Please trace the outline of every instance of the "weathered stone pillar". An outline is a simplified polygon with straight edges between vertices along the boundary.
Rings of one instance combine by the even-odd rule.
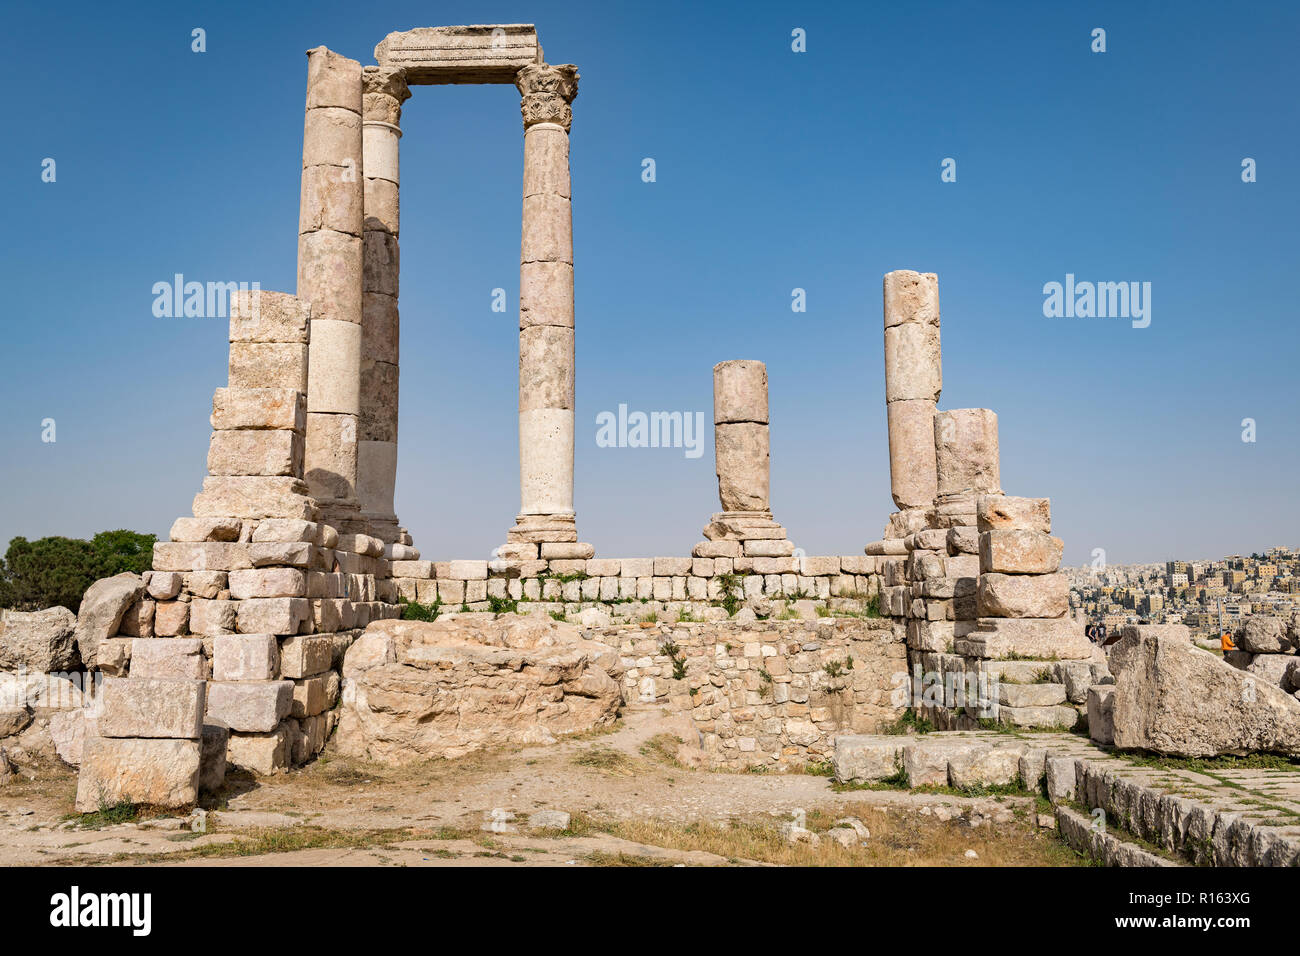
[[[1000,495],[1000,460],[997,414],[988,409],[953,409],[934,413],[932,427],[932,439],[936,462],[935,526],[941,528],[976,526],[976,499],[982,495]]]
[[[360,63],[321,47],[310,50],[304,136],[298,267],[298,297],[311,306],[311,326],[305,457],[306,480],[321,507],[321,519],[344,531],[365,531],[356,494],[362,324],[363,203],[362,96]]]
[[[511,557],[536,557],[539,545],[541,558],[580,558],[594,555],[592,546],[578,543],[573,498],[574,452],[574,350],[573,257],[569,154],[570,104],[577,94],[578,72],[573,65],[531,64],[520,69],[516,78],[525,130],[520,285],[519,433],[521,489],[521,509],[501,554]]]
[[[394,506],[397,459],[399,376],[399,251],[399,147],[402,104],[410,95],[403,70],[366,66],[362,74],[363,109],[362,138],[364,183],[363,266],[359,441],[357,450],[358,496],[362,516],[368,521],[371,533],[393,546],[401,532]]]
[[[940,349],[940,315],[936,275],[900,270],[884,275],[884,355],[892,498],[901,511],[930,508],[937,492],[933,420],[942,385]]]
[[[785,529],[774,521],[770,508],[770,433],[767,371],[764,363],[751,360],[731,360],[714,365],[714,404],[716,469],[722,512],[715,514],[704,530],[706,541],[698,543],[692,551],[695,557],[787,557],[794,553],[794,544],[786,539]]]

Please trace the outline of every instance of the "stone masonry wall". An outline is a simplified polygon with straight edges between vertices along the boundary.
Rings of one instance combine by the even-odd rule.
[[[683,750],[688,759],[694,743],[702,752],[695,755],[704,765],[734,769],[764,768],[788,770],[828,760],[840,733],[873,733],[900,717],[905,707],[895,703],[898,688],[907,685],[907,660],[904,628],[880,618],[824,618],[812,620],[629,625],[587,629],[585,637],[617,647],[625,665],[624,694],[626,703],[661,704],[690,718],[699,736]]]

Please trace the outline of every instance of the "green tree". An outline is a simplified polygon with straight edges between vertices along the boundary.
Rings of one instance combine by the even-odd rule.
[[[51,536],[31,541],[21,536],[12,539],[0,567],[0,606],[27,611],[62,606],[78,611],[84,591],[97,579],[128,571],[138,573],[149,569],[155,536],[123,530],[100,532],[90,541],[59,536]]]

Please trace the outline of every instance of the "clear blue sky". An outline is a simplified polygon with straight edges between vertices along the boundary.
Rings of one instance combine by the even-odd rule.
[[[990,406],[1000,414],[1003,486],[1008,493],[1050,497],[1070,564],[1103,547],[1111,563],[1212,556],[1300,542],[1296,276],[1300,203],[1296,5],[1205,3],[366,3],[8,3],[2,18],[0,72],[15,108],[0,154],[0,199],[5,210],[0,540],[126,527],[163,534],[189,507],[204,474],[211,392],[226,380],[225,320],[154,318],[151,286],[174,275],[294,290],[306,49],[322,44],[367,63],[386,32],[449,23],[535,22],[550,62],[576,62],[582,75],[571,134],[577,297],[577,503],[580,532],[605,557],[687,553],[717,504],[711,439],[700,459],[675,450],[596,448],[596,414],[608,409],[711,411],[711,365],[734,357],[766,360],[771,384],[773,510],[807,553],[860,553],[891,512],[883,390],[880,276],[901,267],[940,275],[946,407]],[[401,447],[397,511],[428,558],[487,557],[518,510],[516,407],[521,124],[514,87],[417,87],[403,114]],[[1096,281],[1150,281],[1153,322],[1043,317],[1043,285],[1069,274]],[[493,288],[508,290],[509,312],[490,311]],[[1242,158],[1258,161],[1258,183],[1241,182]],[[939,181],[943,158],[957,159],[957,183]],[[1107,30],[1107,53],[1090,52],[1092,28]],[[790,311],[792,288],[807,289],[807,313]],[[207,53],[190,52],[192,28],[206,29]],[[807,53],[790,51],[792,29],[807,30]],[[56,419],[57,443],[41,442],[42,419]],[[657,183],[641,182],[643,158],[656,159]],[[57,160],[57,182],[41,182],[43,158]],[[1245,417],[1257,420],[1257,442],[1240,440]]]

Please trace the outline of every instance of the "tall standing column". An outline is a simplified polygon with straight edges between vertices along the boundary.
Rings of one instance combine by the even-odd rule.
[[[362,110],[361,64],[322,47],[308,51],[308,79],[304,139],[298,263],[298,297],[311,305],[305,470],[308,486],[321,507],[321,519],[344,531],[366,531],[357,502],[357,454],[362,326],[363,192]]]
[[[922,512],[931,507],[938,491],[933,421],[942,385],[940,350],[940,316],[936,275],[902,270],[886,273],[883,284],[885,374],[892,498],[902,512]]]
[[[364,178],[363,269],[359,438],[357,452],[358,485],[357,493],[362,516],[369,522],[370,532],[390,545],[397,542],[401,530],[395,513],[394,498],[396,477],[399,393],[399,147],[402,103],[411,95],[403,70],[366,66],[362,74],[362,142]]]
[[[694,557],[740,557],[785,558],[794,554],[794,544],[786,539],[785,529],[774,521],[770,508],[770,436],[767,368],[764,363],[748,359],[719,362],[713,369],[716,470],[722,511],[714,514],[704,530],[706,540],[694,545]],[[798,570],[793,565],[780,572]]]
[[[580,558],[594,555],[592,546],[578,543],[573,498],[574,454],[574,284],[569,154],[570,104],[576,95],[579,75],[574,65],[529,64],[516,74],[524,126],[524,163],[520,287],[519,432],[520,450],[521,508],[502,555],[514,557]]]

